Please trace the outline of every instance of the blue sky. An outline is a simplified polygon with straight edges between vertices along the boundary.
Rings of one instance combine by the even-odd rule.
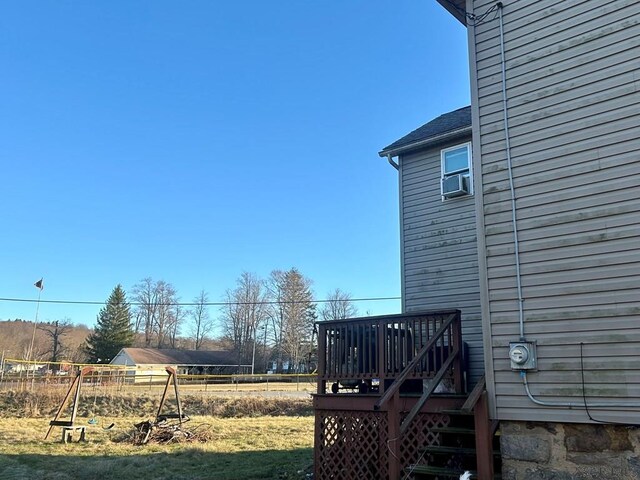
[[[274,269],[296,268],[312,279],[316,299],[338,286],[358,298],[400,296],[397,172],[376,154],[380,149],[438,115],[470,103],[465,29],[434,0],[317,2],[305,1],[49,1],[5,3],[0,14],[0,161],[3,167],[0,298],[37,299],[36,279],[45,278],[42,300],[104,301],[118,282],[128,290],[146,276],[171,282],[186,302],[204,288],[215,302],[244,270],[265,277]],[[40,304],[39,320],[69,319],[92,326],[100,306]],[[34,319],[36,304],[0,301],[0,319]],[[361,313],[398,313],[399,301],[357,303]]]

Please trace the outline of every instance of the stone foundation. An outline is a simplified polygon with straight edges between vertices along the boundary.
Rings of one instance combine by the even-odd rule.
[[[640,430],[636,427],[589,424],[571,424],[503,421],[500,423],[501,435],[500,439],[503,467],[503,480],[640,480]]]

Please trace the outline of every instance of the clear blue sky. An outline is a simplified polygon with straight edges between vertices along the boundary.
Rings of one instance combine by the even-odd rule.
[[[384,297],[400,295],[397,172],[376,152],[437,115],[469,104],[466,29],[434,0],[278,1],[49,1],[4,3],[0,16],[0,154],[2,169],[0,292],[2,298],[37,299],[34,282],[44,276],[43,300],[104,301],[118,282],[127,289],[146,276],[171,282],[186,302],[205,289],[216,302],[244,270],[266,277],[271,270],[295,267],[313,280],[316,299],[338,286],[356,297]],[[100,306],[40,304],[39,320],[69,319],[92,326]],[[0,301],[0,319],[35,318],[36,304]],[[357,304],[362,314],[399,313],[399,301]]]

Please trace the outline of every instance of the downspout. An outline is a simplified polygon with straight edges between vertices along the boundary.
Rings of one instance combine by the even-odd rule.
[[[392,156],[391,154],[387,154],[387,159],[390,165],[394,167],[397,170],[399,170],[399,164],[394,161]]]
[[[500,41],[501,64],[502,86],[504,130],[505,134],[505,144],[511,201],[512,224],[514,240],[514,248],[518,302],[520,338],[521,342],[525,340],[524,327],[524,310],[523,305],[524,301],[522,289],[519,242],[517,225],[516,204],[516,200],[513,173],[508,116],[508,111],[506,85],[506,67],[504,43],[503,4],[498,2]]]
[[[403,187],[402,176],[400,169],[399,162],[393,161],[393,155],[390,151],[386,156],[388,163],[398,171],[398,188],[399,202],[398,200],[399,214],[400,240],[400,268],[401,304],[401,311],[405,313],[405,282],[404,251],[404,230],[402,201],[403,197]],[[398,157],[400,159],[399,154]]]

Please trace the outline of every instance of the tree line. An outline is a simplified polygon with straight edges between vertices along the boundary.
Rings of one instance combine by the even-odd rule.
[[[175,287],[166,281],[144,278],[127,293],[121,285],[117,285],[98,314],[94,330],[88,334],[80,349],[89,363],[108,363],[122,348],[134,346],[159,348],[206,349],[224,349],[233,352],[238,366],[251,366],[255,371],[304,372],[314,369],[317,342],[315,324],[316,320],[328,320],[355,317],[358,312],[349,294],[337,288],[319,304],[315,302],[311,280],[294,267],[288,270],[275,270],[266,278],[260,278],[255,274],[244,272],[237,278],[234,287],[226,290],[216,316],[211,314],[210,294],[203,289],[189,302],[182,302]],[[59,361],[69,354],[67,339],[71,326],[68,320],[54,322],[38,327],[44,330],[46,349],[40,341],[32,359]],[[78,361],[77,348],[74,360]]]

